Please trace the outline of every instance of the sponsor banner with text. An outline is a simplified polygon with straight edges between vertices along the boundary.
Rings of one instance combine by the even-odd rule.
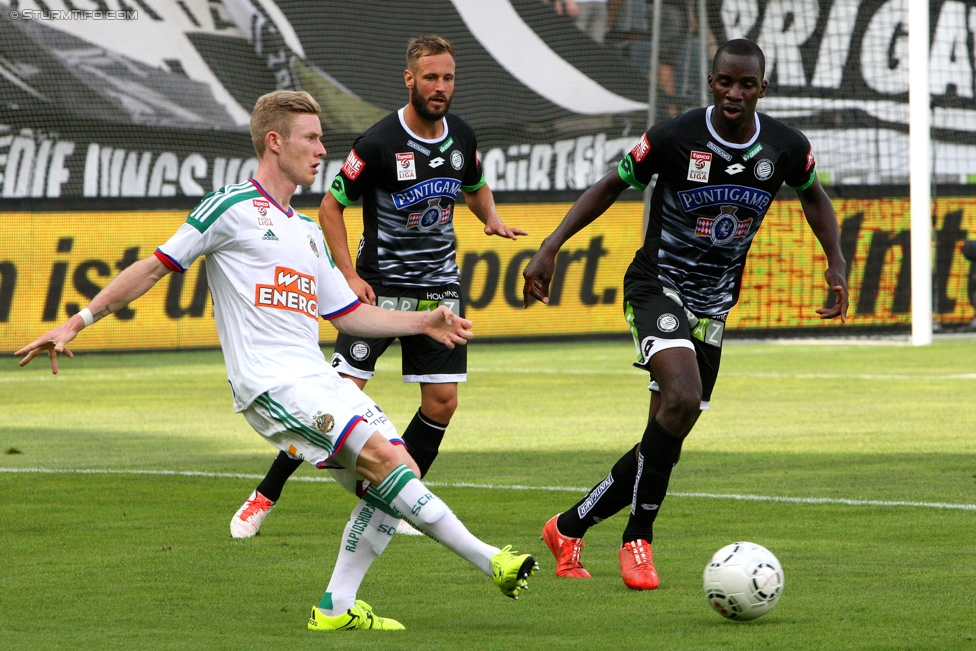
[[[585,189],[614,167],[641,137],[633,125],[647,123],[647,31],[654,17],[644,2],[628,3],[605,46],[580,35],[573,22],[532,0],[505,2],[442,0],[392,2],[319,3],[290,0],[116,0],[0,0],[0,197],[0,201],[71,198],[84,202],[142,197],[195,197],[250,177],[258,165],[247,128],[252,108],[259,96],[277,89],[306,90],[322,104],[323,129],[330,153],[316,182],[303,191],[320,196],[341,167],[354,179],[362,162],[348,152],[357,135],[407,101],[401,76],[404,42],[428,29],[430,19],[458,45],[458,87],[451,106],[475,128],[487,184],[498,194],[528,191],[548,194]],[[763,49],[770,90],[758,109],[801,129],[812,142],[823,181],[847,185],[905,184],[908,178],[909,8],[922,0],[706,0],[707,24],[716,44],[737,38],[750,38]],[[933,170],[939,183],[976,184],[976,59],[972,56],[976,0],[928,0],[930,27],[928,65],[932,112]],[[662,27],[674,38],[665,39],[660,61],[675,82],[654,118],[700,105],[704,71],[698,71],[696,45],[683,12],[664,11]],[[707,178],[711,153],[699,151],[688,178]],[[406,180],[414,174],[413,154],[401,152],[399,175]],[[518,33],[518,53],[510,46]]]
[[[536,303],[522,309],[522,271],[541,242],[560,222],[570,204],[499,205],[503,221],[531,233],[515,241],[484,236],[482,224],[462,205],[455,216],[462,289],[477,336],[497,338],[627,333],[622,313],[622,278],[641,242],[642,208],[640,202],[619,202],[564,246],[557,259],[549,306]],[[128,264],[148,256],[184,222],[186,213],[175,211],[136,212],[6,213],[0,228],[0,350],[11,353],[75,313]],[[728,319],[729,330],[797,329],[810,332],[838,325],[821,323],[814,310],[833,301],[822,279],[826,261],[796,201],[776,201],[755,240],[745,272],[740,302]],[[909,203],[907,199],[835,199],[844,253],[848,261],[851,302],[848,323],[852,326],[904,326],[911,323]],[[185,274],[170,274],[142,298],[83,332],[71,347],[76,350],[126,350],[210,347],[219,345],[202,259]],[[976,237],[976,198],[943,198],[935,201],[933,297],[936,318],[944,325],[965,325],[974,318],[974,264],[962,254],[965,243]],[[346,210],[352,252],[357,249],[361,215],[357,207]],[[334,341],[335,329],[323,320],[320,327],[322,342]]]

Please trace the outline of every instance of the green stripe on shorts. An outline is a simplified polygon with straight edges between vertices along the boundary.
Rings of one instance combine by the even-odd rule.
[[[315,429],[309,427],[287,412],[285,408],[271,399],[266,392],[255,400],[259,405],[266,409],[273,418],[284,425],[287,430],[297,434],[314,445],[324,450],[331,455],[334,447],[332,442]]]
[[[643,358],[640,346],[639,335],[635,323],[635,317],[632,305],[628,300],[625,304],[625,317],[634,341],[637,352],[637,362],[643,361]]]

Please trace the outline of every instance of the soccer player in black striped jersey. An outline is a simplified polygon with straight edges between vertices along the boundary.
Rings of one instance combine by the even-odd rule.
[[[337,265],[362,301],[390,309],[404,310],[427,309],[442,303],[463,317],[465,311],[460,289],[453,222],[456,196],[461,192],[469,209],[484,223],[484,233],[514,240],[526,231],[506,226],[498,214],[479,159],[474,131],[464,120],[448,112],[455,87],[454,45],[434,35],[412,39],[407,49],[404,82],[409,91],[409,103],[377,123],[358,138],[320,207],[320,220]],[[458,383],[466,380],[466,349],[445,352],[423,337],[401,338],[403,380],[421,384],[421,405],[404,433],[404,441],[424,475],[434,460],[447,427],[457,407]],[[367,339],[338,335],[332,362],[338,371],[363,387],[373,374],[376,362],[394,339]],[[363,200],[363,232],[354,267],[348,248],[343,209]]]
[[[815,176],[815,161],[809,142],[800,132],[755,110],[767,90],[762,49],[746,39],[735,39],[718,48],[708,80],[714,103],[651,127],[617,167],[582,195],[525,268],[523,294],[526,307],[532,297],[547,303],[556,254],[568,239],[602,214],[628,186],[643,191],[657,173],[643,247],[637,253],[624,278],[624,311],[639,353],[635,365],[651,373],[649,418],[640,443],[618,460],[606,477],[572,508],[550,519],[542,534],[557,560],[557,576],[590,578],[579,559],[586,529],[630,505],[630,514],[618,556],[624,583],[632,589],[653,589],[660,585],[651,550],[653,524],[665,497],[672,469],[679,459],[682,442],[708,404],[718,372],[725,318],[737,301],[748,249],[777,191],[785,182],[796,190],[807,221],[827,256],[826,282],[833,292],[833,306],[816,309],[821,318],[846,320],[848,301],[845,261],[840,250],[837,220],[831,202]]]

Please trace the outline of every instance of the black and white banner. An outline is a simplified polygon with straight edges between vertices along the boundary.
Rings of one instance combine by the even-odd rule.
[[[471,122],[477,132],[489,185],[496,191],[553,192],[584,189],[610,169],[646,127],[647,81],[612,47],[589,41],[568,19],[537,0],[434,0],[403,2],[312,3],[295,0],[0,0],[0,200],[40,198],[195,197],[253,174],[257,164],[246,125],[256,97],[277,88],[304,88],[322,103],[327,156],[320,179],[306,193],[320,194],[336,172],[357,133],[407,101],[402,76],[406,41],[419,34],[439,33],[457,45],[457,88],[452,110]],[[908,179],[908,0],[715,0],[709,3],[710,29],[716,42],[743,36],[757,41],[765,52],[770,90],[759,109],[804,129],[814,146],[822,179],[829,184],[902,184]],[[976,182],[976,111],[974,61],[976,0],[931,0],[930,63],[935,180],[948,183]],[[697,69],[678,62],[672,72],[677,78],[702,76]],[[668,34],[694,49],[694,35]]]

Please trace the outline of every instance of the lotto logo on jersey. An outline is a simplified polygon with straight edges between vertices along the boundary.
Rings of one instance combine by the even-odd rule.
[[[355,181],[361,173],[365,166],[365,163],[357,155],[355,150],[351,150],[346,159],[341,169],[341,170],[349,180]]]
[[[815,163],[815,159],[813,154],[812,147],[808,151],[806,158],[806,162],[805,171],[808,172],[814,167]]]
[[[406,153],[396,153],[396,157],[397,181],[416,180],[417,176],[414,155],[411,151]]]
[[[642,162],[650,150],[651,148],[647,139],[646,132],[635,145],[631,151],[631,154],[636,162],[638,163]]]
[[[709,152],[692,151],[690,155],[687,179],[693,181],[704,183],[708,182],[711,163],[713,154]]]
[[[285,310],[302,314],[314,320],[318,320],[317,307],[317,284],[315,278],[286,267],[276,267],[273,285],[256,285],[255,305],[260,307]]]

